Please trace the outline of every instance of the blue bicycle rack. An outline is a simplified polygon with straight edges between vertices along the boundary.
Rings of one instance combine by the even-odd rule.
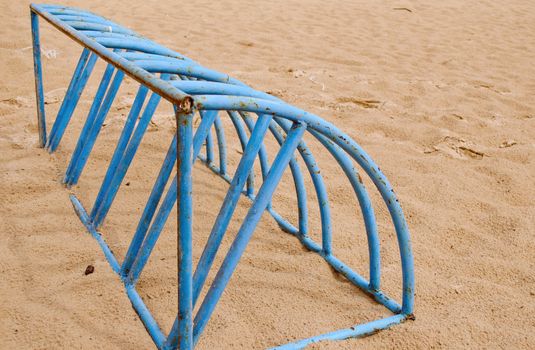
[[[392,312],[392,316],[277,347],[277,349],[297,349],[322,340],[337,340],[368,335],[412,318],[414,298],[414,280],[413,261],[408,228],[401,208],[390,184],[378,167],[356,142],[336,127],[317,116],[294,107],[270,95],[253,89],[229,76],[203,67],[192,60],[97,15],[78,9],[61,6],[31,4],[31,17],[38,124],[40,145],[52,153],[57,149],[97,60],[103,59],[107,64],[94,98],[63,181],[68,187],[77,183],[94,145],[125,74],[137,81],[140,85],[92,209],[87,212],[75,195],[70,195],[73,206],[88,231],[96,238],[112,268],[123,280],[127,294],[158,349],[192,349],[198,341],[235,269],[263,213],[268,211],[284,232],[292,234],[310,251],[318,254],[339,273]],[[161,97],[172,103],[176,114],[176,132],[137,226],[124,260],[120,264],[98,231],[106,217]],[[347,177],[361,208],[367,236],[369,256],[369,281],[333,255],[331,217],[326,188],[319,168],[303,137],[307,132],[331,154]],[[177,204],[178,236],[178,310],[174,325],[165,336],[136,290],[136,283],[176,202]],[[38,15],[84,47],[52,128],[47,135],[45,118]],[[192,265],[192,165],[197,158],[230,184],[228,191],[195,271]],[[377,226],[370,199],[357,169],[357,164],[368,175],[384,200],[394,225],[400,251],[403,283],[401,306],[380,291],[380,259]],[[215,278],[194,316],[193,311],[241,195],[249,198],[252,204]],[[284,172],[289,168],[293,178],[298,206],[298,223],[296,227],[274,210],[271,204],[272,196]],[[321,221],[321,243],[316,242],[309,236],[307,198],[304,179],[296,154],[301,157],[311,178],[318,201]],[[221,118],[224,114],[232,120],[243,147],[243,153],[234,175],[228,173],[226,146]],[[281,147],[270,165],[264,140],[269,130]],[[261,164],[262,184],[255,192],[253,166],[257,158]],[[202,119],[195,129],[192,121],[196,112]],[[214,149],[217,145],[219,163],[215,162]],[[170,180],[176,162],[176,175]],[[218,141],[212,139],[212,128]],[[199,154],[205,144],[205,155]]]

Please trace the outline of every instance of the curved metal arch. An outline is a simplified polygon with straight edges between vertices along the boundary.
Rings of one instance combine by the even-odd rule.
[[[294,156],[290,160],[289,165],[295,187],[298,206],[298,229],[294,226],[276,212],[272,207],[272,202],[269,203],[267,209],[268,211],[284,231],[295,235],[297,234],[306,235],[308,232],[308,213],[306,189],[301,169]],[[264,143],[262,143],[259,153],[259,158],[263,180],[265,180],[270,168],[267,157],[267,152]],[[281,147],[284,140],[283,137],[277,128],[275,122],[271,120],[269,127],[270,132]],[[241,115],[250,131],[252,131],[254,127],[254,123],[249,115],[243,112],[237,112]]]
[[[366,231],[368,244],[370,265],[369,270],[369,287],[373,290],[380,290],[380,245],[373,207],[371,201],[357,169],[356,169],[348,156],[342,152],[340,148],[331,141],[321,134],[313,130],[308,130],[331,154],[336,160],[344,172],[348,179],[356,196],[362,213]]]

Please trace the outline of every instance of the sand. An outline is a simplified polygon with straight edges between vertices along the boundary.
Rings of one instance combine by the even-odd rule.
[[[122,3],[98,0],[90,2],[67,1],[63,3],[90,9],[190,57],[204,65],[229,74],[260,90],[268,91],[341,127],[367,150],[394,185],[410,226],[416,266],[416,320],[362,339],[316,345],[317,349],[535,348],[535,204],[535,64],[535,4],[530,1],[481,1],[470,3],[463,1],[268,1],[130,1]],[[94,75],[57,153],[51,155],[38,148],[28,7],[25,1],[2,1],[0,39],[0,234],[0,349],[141,349],[154,347],[93,237],[87,233],[72,210],[68,193],[75,192],[87,207],[92,204],[137,85],[128,80],[112,110],[79,185],[67,191],[60,183],[98,81]],[[264,348],[386,316],[386,312],[334,273],[319,258],[305,251],[294,238],[284,233],[265,215],[199,344],[200,349],[233,348]],[[102,231],[115,253],[123,256],[174,130],[170,110],[159,109],[130,172]],[[366,276],[366,250],[364,233],[354,198],[345,190],[349,186],[325,151],[315,153],[328,185],[333,209],[335,252]],[[176,307],[174,272],[176,245],[173,223],[165,229],[139,285],[140,293],[165,331],[170,327]],[[42,28],[48,121],[51,125],[81,48],[45,23]],[[195,165],[195,255],[197,259],[225,192],[226,184],[201,165]],[[381,233],[385,290],[398,299],[400,292],[399,252],[383,205],[376,207]],[[295,219],[295,201],[287,174],[275,197],[275,206]],[[240,146],[225,117],[232,168],[239,158]],[[235,233],[249,203],[242,201],[229,231]],[[319,226],[317,210],[311,208],[311,229]],[[87,265],[95,266],[92,274],[84,276]]]

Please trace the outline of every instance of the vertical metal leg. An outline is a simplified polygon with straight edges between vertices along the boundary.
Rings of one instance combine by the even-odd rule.
[[[37,15],[31,10],[31,25],[32,35],[33,51],[34,65],[35,87],[36,93],[37,115],[39,138],[39,147],[44,148],[46,141],[46,125],[44,103],[44,96],[43,87],[40,43],[39,30],[39,20]]]
[[[192,128],[193,114],[189,114],[177,113],[177,196],[178,244],[177,248],[178,264],[178,284],[179,288],[178,293],[178,344],[180,350],[189,350],[193,348],[192,299],[192,186],[192,149],[193,141]]]

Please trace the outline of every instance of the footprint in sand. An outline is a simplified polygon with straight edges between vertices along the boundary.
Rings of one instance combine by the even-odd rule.
[[[462,159],[473,159],[480,160],[487,155],[478,149],[477,145],[458,137],[452,136],[447,136],[440,140],[439,142],[424,150],[424,153],[430,153],[439,152],[447,155],[453,158]]]
[[[23,97],[18,96],[18,97],[0,100],[0,106],[4,107],[27,107],[31,106],[30,99]]]

